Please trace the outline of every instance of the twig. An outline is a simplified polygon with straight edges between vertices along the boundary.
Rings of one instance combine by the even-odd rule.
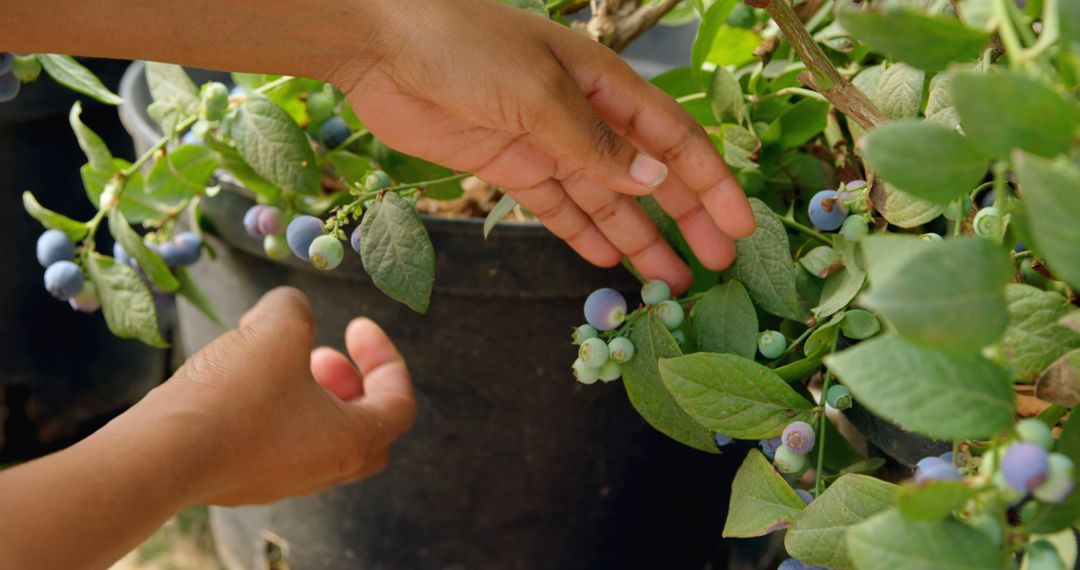
[[[645,3],[639,6],[626,0],[591,0],[592,17],[586,27],[589,36],[617,52],[622,51],[635,39],[656,25],[661,18],[677,6],[681,0],[661,0],[655,3]]]

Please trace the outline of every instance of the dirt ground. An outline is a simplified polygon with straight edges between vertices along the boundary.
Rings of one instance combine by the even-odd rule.
[[[214,546],[210,530],[208,512],[204,506],[185,511],[172,518],[140,546],[111,567],[111,570],[224,570],[223,566],[214,554]]]

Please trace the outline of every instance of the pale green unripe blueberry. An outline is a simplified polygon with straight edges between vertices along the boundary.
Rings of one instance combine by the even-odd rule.
[[[758,349],[762,356],[768,359],[774,359],[782,356],[787,347],[787,340],[782,333],[774,330],[766,330],[759,334],[758,341]]]
[[[264,236],[263,243],[264,251],[269,259],[282,260],[287,258],[292,254],[285,236],[277,235]]]
[[[208,121],[220,121],[224,116],[229,104],[229,90],[224,84],[217,82],[212,82],[203,85],[200,101],[200,110],[204,118]]]
[[[598,332],[595,328],[588,324],[584,324],[575,328],[572,337],[572,341],[574,345],[580,345],[588,339],[597,338]]]
[[[996,238],[1001,235],[1003,223],[1003,215],[996,207],[988,207],[978,211],[973,221],[973,226],[974,232],[977,236]]]
[[[1074,488],[1074,464],[1068,457],[1060,453],[1053,453],[1048,456],[1049,470],[1045,482],[1033,491],[1033,495],[1040,501],[1052,503],[1060,503],[1065,501],[1071,494]]]
[[[678,344],[683,345],[687,342],[687,338],[684,332],[680,330],[676,330],[671,333],[673,338]]]
[[[337,268],[343,260],[344,254],[344,248],[341,242],[336,237],[329,235],[323,235],[314,239],[311,244],[308,252],[310,261],[314,267],[324,270],[331,270]]]
[[[641,294],[643,303],[647,305],[656,305],[671,298],[670,288],[666,282],[654,279],[647,282],[642,286]]]
[[[610,359],[609,359],[598,369],[599,379],[604,382],[611,382],[617,380],[621,377],[621,366],[616,362]]]
[[[1002,540],[1002,526],[998,517],[986,512],[981,512],[970,517],[965,521],[968,525],[977,530],[991,540],[996,547],[1000,547]]]
[[[848,241],[858,241],[869,234],[869,227],[867,221],[863,215],[851,215],[845,219],[840,229],[839,233],[845,237]]]
[[[807,465],[807,456],[802,454],[795,453],[785,446],[782,445],[776,449],[774,459],[774,464],[780,473],[796,473],[801,471]]]
[[[588,385],[596,383],[599,378],[599,369],[587,365],[580,359],[576,359],[572,366],[573,373],[575,377],[580,383]]]
[[[635,348],[632,342],[627,337],[618,337],[611,340],[608,345],[610,357],[613,361],[620,364],[628,362],[633,357]]]
[[[366,177],[364,184],[366,190],[371,191],[381,190],[390,187],[392,183],[390,176],[384,171],[380,170],[376,170]]]
[[[656,314],[663,324],[670,330],[675,330],[681,325],[684,320],[685,316],[684,310],[678,302],[671,300],[667,300],[661,302],[656,305]]]
[[[333,95],[322,91],[315,91],[308,94],[306,105],[309,118],[313,124],[319,125],[332,117],[335,110],[335,101]]]
[[[1039,540],[1028,544],[1021,565],[1021,570],[1065,570],[1065,566],[1055,547],[1050,543],[1044,540]]]
[[[594,368],[600,368],[609,358],[609,352],[608,345],[601,338],[592,338],[584,341],[579,348],[579,359],[585,364]]]
[[[838,410],[843,410],[850,409],[853,404],[853,398],[849,391],[845,386],[839,385],[834,385],[829,388],[826,396],[828,405]]]
[[[1053,448],[1054,440],[1051,430],[1045,423],[1037,419],[1030,418],[1022,420],[1016,424],[1016,430],[1021,440],[1027,442],[1034,443],[1046,450],[1049,451]]]
[[[925,241],[938,242],[944,241],[944,239],[941,235],[931,232],[919,234],[919,238]]]

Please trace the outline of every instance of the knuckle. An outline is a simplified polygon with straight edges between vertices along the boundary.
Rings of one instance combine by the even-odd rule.
[[[593,125],[592,134],[596,150],[601,157],[608,157],[617,155],[623,146],[621,137],[605,122],[601,119],[597,118]]]

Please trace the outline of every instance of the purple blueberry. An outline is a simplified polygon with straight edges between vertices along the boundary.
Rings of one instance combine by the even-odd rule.
[[[796,489],[796,493],[808,506],[814,499],[813,495],[809,492],[803,489]]]
[[[47,268],[44,275],[44,285],[52,296],[60,300],[67,300],[78,295],[82,290],[85,282],[80,267],[71,261],[58,261]]]
[[[281,219],[282,213],[280,209],[268,205],[258,212],[256,220],[256,226],[260,235],[264,236],[271,235],[280,235],[282,231],[282,226]]]
[[[73,259],[75,254],[75,245],[72,241],[64,232],[55,229],[51,229],[41,234],[36,243],[36,255],[39,262],[42,266],[47,268],[54,263],[60,261],[69,261]]]
[[[313,216],[306,215],[295,218],[288,226],[286,230],[286,238],[290,248],[296,257],[305,261],[310,261],[309,250],[315,239],[325,234],[323,221]]]
[[[823,190],[813,196],[808,207],[808,214],[813,224],[819,229],[827,231],[832,231],[840,228],[846,218],[847,212],[836,198],[836,190]]]
[[[609,288],[603,288],[595,291],[587,297],[584,307],[584,315],[587,322],[599,331],[606,331],[611,330],[621,325],[626,316],[627,306],[625,298],[618,292]]]
[[[793,558],[788,558],[780,563],[776,570],[807,570],[807,565],[801,561]]]
[[[814,446],[816,439],[814,431],[811,425],[805,422],[799,421],[790,424],[784,429],[781,439],[783,446],[787,448],[792,452],[799,455],[804,455],[810,452]]]
[[[341,145],[351,136],[352,132],[341,117],[332,117],[323,123],[319,130],[319,137],[325,147],[332,149],[336,148]]]
[[[713,438],[714,442],[718,448],[724,447],[732,443],[733,438],[718,432],[713,432]]]
[[[1050,468],[1047,451],[1037,444],[1026,442],[1020,442],[1012,445],[1008,448],[1002,460],[1000,468],[1006,482],[1015,490],[1026,493],[1033,491],[1046,481]]]
[[[774,459],[776,449],[782,445],[781,437],[775,437],[770,439],[760,440],[759,445],[764,455],[771,461]]]
[[[0,74],[0,103],[13,100],[17,95],[21,87],[21,83],[17,77],[11,72]]]
[[[358,224],[351,233],[350,236],[350,244],[352,248],[358,255],[362,255],[361,246],[362,246],[361,241],[361,228]]]
[[[180,253],[180,265],[185,266],[190,266],[197,262],[201,256],[202,250],[202,240],[195,234],[191,232],[181,232],[174,237],[174,242]]]
[[[243,219],[243,223],[245,230],[251,237],[260,238],[265,236],[259,231],[258,223],[258,219],[261,212],[268,207],[261,205],[255,205],[246,211]]]
[[[117,263],[130,266],[134,266],[134,261],[119,242],[115,242],[113,246],[113,256]]]
[[[927,458],[920,462],[921,466],[916,469],[914,479],[917,485],[932,481],[959,480],[963,478],[953,465],[944,461],[937,457],[932,458]],[[927,462],[926,459],[931,459],[936,460]]]

